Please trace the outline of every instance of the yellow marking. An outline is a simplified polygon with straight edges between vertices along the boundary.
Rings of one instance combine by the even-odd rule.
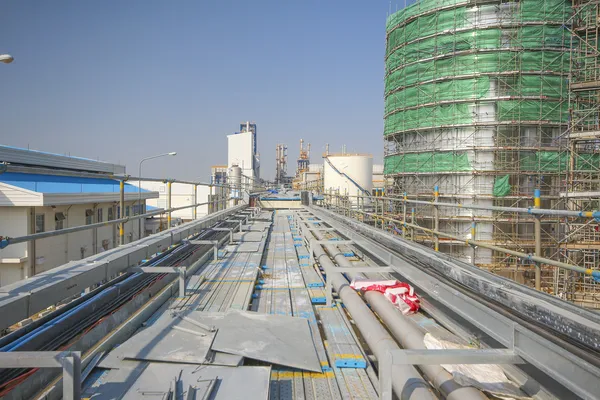
[[[593,271],[592,269],[586,269],[586,272],[584,272],[588,275],[592,275]]]
[[[283,378],[294,378],[294,376],[295,372],[291,372],[285,371],[283,372],[279,372],[278,374],[280,379]]]
[[[334,354],[334,357],[340,359],[358,359],[363,360],[363,357],[359,355],[351,354]]]
[[[326,361],[321,361],[321,366],[327,366],[328,368],[329,364],[327,361]]]
[[[585,217],[591,218],[592,216],[593,218],[593,212],[585,212]]]

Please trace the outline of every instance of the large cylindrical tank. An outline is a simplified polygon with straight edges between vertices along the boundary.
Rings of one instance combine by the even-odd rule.
[[[479,205],[530,206],[533,189],[526,182],[532,182],[547,195],[556,195],[565,177],[565,163],[561,161],[561,138],[569,123],[568,90],[570,33],[566,26],[572,13],[571,2],[567,0],[527,0],[499,2],[468,2],[453,0],[420,0],[388,17],[386,29],[384,136],[385,140],[385,176],[393,185],[388,187],[387,194],[431,200],[434,186],[439,186],[440,202],[474,202]],[[458,217],[454,209],[440,208],[441,226],[448,232],[462,232],[466,239],[471,233],[471,217],[477,221],[476,239],[506,242],[514,227],[493,226],[485,212],[464,209]],[[493,264],[492,251],[478,248],[476,263]],[[417,208],[418,223],[431,227],[429,208]],[[531,235],[519,237],[510,237],[521,251],[524,243],[534,246]],[[471,249],[458,247],[460,252],[472,253]],[[506,255],[497,254],[499,261]]]
[[[350,196],[366,195],[365,191],[371,194],[372,188],[373,158],[372,155],[358,154],[331,154],[324,158],[324,189],[326,193],[333,191],[334,193],[347,194]],[[352,203],[356,203],[356,198],[351,198]]]
[[[242,199],[242,193],[241,182],[242,174],[241,169],[238,165],[233,165],[229,170],[229,181],[232,186],[231,191],[231,199]]]

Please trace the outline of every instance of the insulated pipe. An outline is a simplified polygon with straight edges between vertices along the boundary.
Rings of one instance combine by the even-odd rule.
[[[329,272],[327,277],[350,313],[362,335],[378,360],[382,360],[385,354],[399,349],[398,345],[381,324],[378,319],[355,291],[350,286],[342,274]],[[434,394],[429,385],[412,365],[398,365],[393,368],[391,380],[393,389],[399,399],[405,400],[412,399],[416,400],[425,399],[433,400],[437,398]],[[327,271],[336,267],[319,244],[313,247],[315,259],[321,263]],[[316,231],[312,231],[313,238],[321,239]],[[334,251],[336,246],[326,246]]]
[[[387,328],[405,349],[425,349],[423,332],[412,324],[382,293],[375,291],[368,291],[364,293],[364,297],[372,308],[385,323]],[[488,398],[476,388],[470,387],[463,387],[454,381],[452,375],[439,365],[420,365],[419,367],[431,381],[436,388],[449,400],[479,400]],[[351,267],[353,266],[338,248],[334,245],[327,245],[326,248],[329,254],[334,255],[333,257],[337,264],[343,267]],[[324,238],[317,230],[312,232],[320,241]],[[353,278],[360,274],[351,274]]]

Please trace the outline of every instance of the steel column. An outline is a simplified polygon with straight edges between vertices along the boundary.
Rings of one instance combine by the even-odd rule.
[[[542,257],[541,240],[541,224],[540,217],[542,216],[535,215],[534,222],[535,251],[535,255],[538,257]],[[535,286],[536,290],[541,290],[541,263],[536,261],[535,266]],[[540,189],[535,189],[534,194],[534,209],[541,209],[541,193]]]

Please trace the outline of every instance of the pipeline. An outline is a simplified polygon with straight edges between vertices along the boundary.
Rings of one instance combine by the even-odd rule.
[[[375,291],[369,291],[364,293],[364,297],[368,303],[381,319],[392,334],[405,349],[426,349],[423,340],[424,336],[423,332],[416,327],[393,306],[385,297],[382,293]],[[420,365],[419,367],[431,381],[434,387],[438,389],[448,400],[475,400],[488,399],[485,395],[477,389],[472,387],[464,387],[455,382],[451,374],[438,365]],[[327,251],[338,265],[342,267],[351,267],[353,266],[343,254],[339,251],[335,245],[325,245]],[[313,234],[320,240],[324,239],[323,235],[316,230]],[[364,277],[359,274],[347,274],[353,278],[358,277]]]
[[[349,311],[362,335],[378,360],[381,360],[386,353],[400,349],[398,345],[381,324],[377,318],[356,292],[351,288],[343,275],[339,273],[329,273],[327,277]],[[398,365],[393,368],[392,375],[392,387],[399,399],[416,399],[432,400],[437,398],[429,385],[412,365]],[[336,267],[319,244],[313,247],[316,259],[328,269]],[[318,233],[313,232],[313,239],[319,239]]]

